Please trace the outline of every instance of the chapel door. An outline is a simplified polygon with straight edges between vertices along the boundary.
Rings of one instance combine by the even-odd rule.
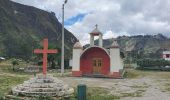
[[[101,74],[102,64],[102,59],[100,58],[94,58],[93,61],[93,74]]]

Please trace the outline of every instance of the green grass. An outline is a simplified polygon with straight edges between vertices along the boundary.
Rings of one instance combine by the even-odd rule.
[[[153,71],[139,70],[130,69],[126,69],[126,71],[124,75],[124,78],[135,79],[143,77],[151,77],[155,79],[169,79],[170,75],[170,73],[169,72],[159,71]]]
[[[3,97],[8,94],[9,94],[12,88],[13,87],[19,84],[23,83],[23,81],[29,79],[29,78],[28,74],[24,73],[19,71],[20,72],[14,72],[12,69],[11,60],[7,60],[0,63],[0,65],[0,100],[2,99],[1,97]],[[25,63],[23,62],[20,64],[22,65]]]
[[[5,64],[4,65],[0,65],[0,100],[1,100],[1,97],[3,97],[8,94],[9,94],[12,88],[13,87],[19,84],[23,83],[24,80],[28,80],[30,76],[31,75],[23,72],[13,72],[12,67],[11,69],[11,65]],[[111,100],[120,99],[120,97],[111,95],[108,95],[109,91],[105,88],[95,87],[88,87],[87,90],[87,100]],[[40,98],[35,98],[32,100],[56,100],[53,98],[45,97],[47,98],[38,97]],[[77,100],[77,93],[76,91],[73,96],[70,96],[72,97],[68,100]],[[55,74],[53,75],[57,77],[60,75],[58,74],[53,72],[50,74]],[[67,72],[67,73],[63,75],[65,76],[69,76],[69,72]],[[74,89],[77,90],[77,88]],[[61,99],[64,100],[66,99]]]
[[[136,71],[132,70],[126,70],[125,74],[124,72],[124,77],[127,78],[136,78],[141,74]]]
[[[15,71],[13,71],[12,66],[13,65],[1,65],[0,68],[0,74],[8,74],[21,75],[32,75],[34,73],[26,73],[22,70],[18,70],[16,69],[20,66],[15,66]]]
[[[9,93],[12,87],[17,85],[23,83],[23,81],[29,79],[25,77],[10,76],[4,75],[0,75],[0,95],[3,96]]]
[[[109,93],[108,89],[99,87],[88,87],[87,90],[87,95],[86,93],[87,97],[87,100],[117,100],[121,98],[119,96],[109,95]],[[74,96],[71,97],[70,100],[77,100],[77,92],[75,87],[75,91]]]
[[[0,63],[0,100],[1,100],[1,96],[2,97],[9,93],[12,87],[17,85],[23,83],[24,80],[28,80],[30,76],[30,75],[34,75],[31,73],[27,73],[18,71],[14,72],[12,69],[10,62],[8,61],[9,62],[4,62]],[[143,96],[143,93],[147,90],[145,90],[148,86],[146,83],[142,85],[138,85],[130,86],[132,88],[137,89],[137,90],[131,93],[119,93],[122,95],[111,95],[109,89],[100,87],[87,87],[87,100],[115,100],[126,97],[139,97]],[[128,69],[125,74],[125,78],[136,79],[138,78],[148,76],[146,77],[151,77],[156,78],[154,77],[163,78],[169,78],[170,74],[166,72],[162,72],[146,71],[134,70]],[[53,74],[56,77],[66,77],[71,75],[70,70],[67,70],[64,76],[60,76],[60,73],[56,73],[55,71],[48,72],[49,74]],[[48,97],[44,98],[39,97],[32,100],[56,100],[56,99]],[[69,100],[77,100],[77,88],[75,88],[75,92],[73,96],[71,96]],[[164,87],[164,91],[170,91],[170,84],[166,83]],[[23,64],[24,66],[24,63]]]

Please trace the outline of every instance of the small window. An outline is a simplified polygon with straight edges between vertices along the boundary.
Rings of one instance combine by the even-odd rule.
[[[102,59],[100,58],[94,58],[93,61],[93,66],[96,67],[102,67]]]
[[[98,59],[98,66],[101,67],[102,66],[102,62],[101,59]]]
[[[170,54],[166,54],[166,58],[170,58]]]

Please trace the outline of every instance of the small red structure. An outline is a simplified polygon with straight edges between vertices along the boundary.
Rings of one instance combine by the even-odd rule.
[[[123,61],[120,56],[120,51],[119,46],[116,40],[114,39],[112,44],[107,48],[104,48],[103,45],[103,41],[102,34],[98,29],[96,24],[96,28],[90,33],[90,46],[85,49],[84,50],[80,43],[81,42],[76,42],[73,48],[73,52],[72,69],[72,76],[76,76],[81,77],[81,76],[104,77],[118,78],[122,78],[123,74]],[[97,36],[99,37],[98,42],[98,44],[95,44],[94,41],[94,37]]]
[[[166,60],[170,61],[170,51],[163,51],[162,58]]]
[[[41,54],[42,52],[43,56],[43,75],[47,76],[46,75],[47,71],[47,54],[50,53],[56,53],[59,51],[55,50],[49,50],[48,47],[48,39],[44,39],[43,42],[43,47],[45,48],[41,49],[36,49],[35,48],[34,53],[39,54]]]

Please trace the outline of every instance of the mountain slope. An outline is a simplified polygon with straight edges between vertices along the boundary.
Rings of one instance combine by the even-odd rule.
[[[39,47],[43,38],[48,38],[50,44],[52,48],[56,48],[60,49],[61,47],[61,25],[55,16],[55,15],[52,11],[51,13],[33,7],[20,4],[7,0],[0,0],[0,56],[14,57],[29,58],[32,56],[32,52],[35,48]],[[73,44],[77,41],[77,38],[71,33],[65,29],[65,44],[66,58],[70,57]]]
[[[123,51],[125,54],[129,52],[133,53],[132,56],[137,56],[138,54],[142,54],[143,57],[152,58],[160,58],[161,54],[163,50],[170,50],[170,39],[166,37],[161,34],[156,34],[158,35],[147,35],[141,36],[143,35],[131,36],[122,36],[117,38],[118,44],[120,45],[121,51]],[[104,46],[107,47],[110,45],[111,45],[112,41],[111,39],[108,39],[104,40]]]
[[[125,52],[123,53],[127,56],[130,56],[134,58],[160,58],[163,50],[170,50],[170,39],[166,37],[161,34],[156,34],[158,35],[146,35],[142,36],[144,35],[130,36],[121,36],[117,38],[118,43],[122,52]],[[112,39],[104,39],[103,41],[103,45],[105,48],[109,48],[110,44],[111,45],[113,41]],[[89,46],[89,44],[84,46],[85,48]],[[98,40],[96,40],[95,43],[96,45],[98,42]]]

